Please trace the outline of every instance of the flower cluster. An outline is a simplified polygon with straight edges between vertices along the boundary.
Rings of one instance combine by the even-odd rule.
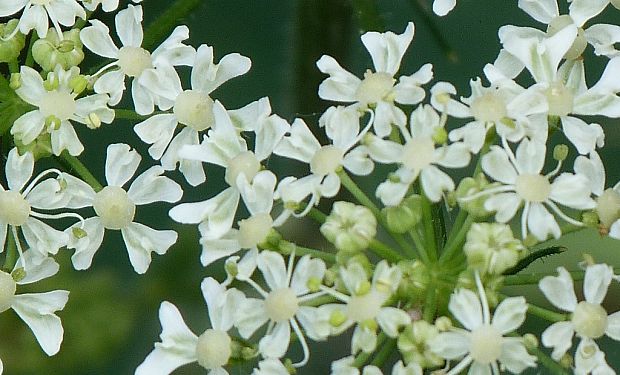
[[[314,346],[350,331],[349,355],[331,363],[332,375],[416,375],[425,373],[518,374],[531,367],[584,374],[615,374],[596,340],[604,336],[620,342],[620,312],[609,314],[603,302],[609,286],[620,279],[612,266],[587,259],[573,275],[561,266],[556,277],[528,275],[529,264],[563,250],[548,243],[570,232],[591,229],[620,240],[620,184],[607,188],[605,167],[599,155],[606,136],[600,117],[620,119],[620,25],[593,24],[602,12],[618,12],[619,1],[572,0],[565,15],[555,0],[519,0],[517,6],[545,28],[505,25],[497,31],[502,47],[495,60],[470,81],[469,96],[460,96],[454,84],[435,79],[432,64],[422,63],[412,75],[399,72],[416,30],[410,21],[402,33],[366,31],[360,38],[374,65],[359,78],[328,55],[319,58],[315,67],[326,76],[318,88],[318,96],[332,104],[317,121],[325,137],[316,137],[313,125],[300,118],[288,120],[274,113],[267,96],[232,110],[216,96],[218,87],[250,71],[251,59],[234,52],[216,60],[213,46],[190,46],[187,26],[173,28],[158,47],[145,43],[141,2],[120,6],[118,0],[21,0],[0,3],[0,17],[12,17],[0,27],[0,68],[0,110],[3,145],[9,145],[0,192],[0,250],[6,258],[0,274],[0,312],[12,308],[31,329],[46,355],[58,353],[64,332],[56,312],[66,306],[69,291],[60,290],[39,294],[16,294],[17,286],[51,277],[61,269],[54,256],[69,251],[76,271],[92,268],[97,251],[105,251],[104,232],[120,231],[132,269],[139,274],[148,272],[153,254],[164,255],[179,239],[176,231],[142,225],[138,206],[169,203],[167,216],[178,224],[196,226],[202,251],[195,261],[226,269],[224,281],[207,275],[200,284],[210,324],[199,336],[187,326],[178,308],[169,300],[160,304],[161,339],[134,372],[138,375],[167,374],[194,361],[212,375],[223,375],[240,363],[250,364],[254,375],[289,375],[310,363]],[[79,160],[87,151],[79,136],[127,119],[141,144],[99,144],[105,184]],[[303,216],[315,221],[324,245],[296,243],[285,230]],[[533,304],[504,287],[534,282],[559,313]],[[204,185],[218,179],[225,188],[190,202],[183,193]],[[303,166],[292,176],[271,169],[271,158],[293,161]],[[606,65],[596,83],[586,81],[586,66],[595,58]],[[550,322],[539,336],[524,324],[528,313]],[[433,12],[443,16],[456,6],[456,1],[434,0]],[[572,284],[574,275],[583,275],[584,301],[579,303]],[[101,10],[115,19],[114,31],[93,16]],[[94,70],[82,63],[88,53],[102,61]],[[376,185],[370,195],[355,182],[363,178]],[[44,168],[48,159],[58,162],[59,168]],[[301,348],[300,359],[290,348]],[[136,151],[148,147],[148,157]]]

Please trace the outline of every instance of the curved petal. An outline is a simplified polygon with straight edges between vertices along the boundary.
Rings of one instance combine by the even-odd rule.
[[[34,158],[31,152],[27,152],[20,156],[17,148],[13,148],[9,153],[6,163],[5,168],[6,179],[7,179],[9,189],[16,192],[20,192],[25,186],[32,176],[34,168]]]
[[[371,56],[376,72],[386,72],[393,76],[395,75],[399,68],[403,57],[406,50],[409,46],[413,38],[414,32],[414,26],[413,22],[409,22],[403,34],[395,34],[389,31],[384,33],[372,32],[367,32],[361,36],[361,40]]]
[[[272,291],[275,290],[288,287],[287,273],[287,269],[282,255],[272,251],[263,251],[258,255],[257,266],[260,269],[267,284]]]
[[[312,279],[317,280],[323,280],[326,269],[325,263],[319,259],[312,259],[308,256],[303,256],[297,263],[291,279],[290,287],[298,297],[299,296],[309,293],[308,285],[308,281]]]
[[[130,261],[135,271],[140,274],[145,273],[150,265],[152,252],[162,255],[175,243],[178,237],[177,232],[170,230],[155,230],[144,225],[134,222],[121,229],[122,236],[127,248]]]
[[[495,180],[507,184],[513,184],[516,182],[517,172],[510,161],[506,152],[503,148],[496,146],[492,146],[490,151],[482,157],[481,165],[485,173]]]
[[[600,305],[603,301],[607,293],[608,288],[614,275],[613,268],[606,264],[593,264],[595,265],[588,266],[585,272],[584,284],[583,285],[584,295],[587,302]]]
[[[121,187],[126,184],[135,173],[141,160],[141,157],[136,150],[132,150],[127,144],[110,144],[107,149],[107,155],[105,169],[105,175],[108,185]]]
[[[327,100],[346,102],[352,102],[356,101],[356,92],[361,82],[361,80],[341,67],[333,57],[324,54],[317,62],[316,64],[320,71],[330,76],[319,85],[318,94],[320,98]]]
[[[541,339],[544,346],[549,347],[554,347],[551,356],[554,360],[558,361],[568,350],[572,345],[572,339],[574,332],[574,330],[571,322],[557,322],[548,327],[542,334]]]
[[[158,114],[147,119],[135,125],[134,128],[135,133],[139,136],[142,141],[151,145],[148,150],[152,158],[156,160],[160,159],[173,137],[178,122],[174,114]]]
[[[500,331],[504,335],[517,329],[525,320],[528,307],[524,297],[510,297],[502,301],[495,310],[492,320],[491,325]]]
[[[154,202],[176,202],[182,197],[183,191],[179,184],[169,178],[162,175],[164,171],[162,167],[158,166],[153,166],[138,176],[132,183],[127,193],[128,197],[137,205],[148,204]]]
[[[539,288],[550,302],[556,307],[564,311],[573,312],[577,305],[577,299],[573,287],[573,281],[567,270],[563,267],[557,267],[558,276],[545,276],[539,283]]]
[[[10,131],[16,138],[20,139],[23,144],[28,144],[34,141],[41,133],[44,129],[45,122],[45,118],[39,110],[34,110],[24,114],[17,119],[13,124]]]
[[[499,360],[503,366],[505,366],[511,373],[518,374],[525,370],[528,367],[536,367],[536,357],[528,353],[522,341],[517,338],[506,338],[502,345],[502,351]]]
[[[448,306],[450,311],[459,322],[469,331],[476,329],[483,324],[482,306],[478,297],[473,291],[466,289],[460,289],[451,295],[450,301]]]
[[[276,323],[272,331],[264,336],[259,342],[259,350],[262,356],[268,358],[281,358],[286,352],[289,346],[291,330],[290,325],[288,321],[284,321]]]
[[[101,21],[94,19],[90,21],[91,25],[83,29],[80,33],[80,39],[85,47],[89,49],[92,52],[100,56],[112,59],[117,59],[119,50],[114,43],[109,34],[110,32],[109,28]]]
[[[434,353],[445,359],[451,360],[459,358],[467,354],[470,346],[470,336],[469,332],[461,331],[450,331],[441,333],[431,339],[428,343],[430,349]]]
[[[128,8],[120,11],[115,18],[115,22],[117,33],[123,45],[123,46],[140,47],[142,43],[143,39],[142,21],[143,17],[142,7],[138,6],[128,5]]]
[[[87,269],[91,266],[94,255],[101,245],[104,237],[104,227],[99,218],[95,216],[84,221],[82,229],[86,234],[86,236],[76,237],[73,233],[74,228],[79,228],[79,222],[65,231],[67,233],[69,240],[67,246],[70,249],[76,249],[71,259],[75,270],[83,270]]]

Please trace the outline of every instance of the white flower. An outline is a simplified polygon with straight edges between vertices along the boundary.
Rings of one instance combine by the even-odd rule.
[[[60,218],[70,216],[81,217],[67,213],[56,214],[52,215],[38,212],[40,210],[47,210],[63,208],[68,198],[62,194],[62,190],[57,180],[50,178],[40,182],[41,178],[50,173],[61,174],[56,170],[46,170],[33,179],[31,183],[26,185],[31,179],[34,168],[34,157],[30,152],[20,156],[14,147],[9,153],[5,167],[8,189],[0,185],[0,252],[4,250],[7,234],[14,237],[18,252],[22,252],[17,230],[19,227],[25,241],[31,249],[31,259],[35,253],[38,260],[34,263],[39,263],[48,257],[48,254],[56,254],[60,248],[67,244],[68,238],[66,234],[51,227],[38,219]]]
[[[84,148],[77,135],[71,121],[76,121],[91,127],[97,127],[102,123],[111,123],[115,116],[114,111],[107,107],[108,96],[104,94],[87,95],[78,98],[82,93],[80,86],[75,83],[85,78],[79,75],[79,68],[75,67],[66,72],[58,64],[56,69],[48,74],[47,81],[43,80],[38,72],[28,66],[22,66],[20,76],[20,87],[15,91],[24,101],[36,107],[36,109],[28,112],[17,119],[11,129],[11,133],[21,140],[25,144],[31,144],[43,131],[51,134],[52,153],[59,155],[65,149],[73,156],[80,155]]]
[[[334,197],[340,189],[340,179],[336,173],[343,167],[357,175],[369,175],[375,165],[367,156],[367,149],[363,146],[355,147],[367,131],[369,126],[360,130],[360,113],[350,108],[340,107],[330,107],[321,117],[319,124],[326,129],[326,133],[333,143],[322,146],[302,119],[295,119],[287,135],[280,142],[274,150],[275,154],[300,161],[309,165],[311,174],[300,178],[288,177],[283,180],[278,187],[277,198],[281,198],[285,202],[299,203],[310,195],[310,199],[307,210],[318,204],[321,197]],[[304,211],[300,216],[304,215],[308,211]]]
[[[359,369],[353,366],[354,358],[353,356],[349,356],[333,362],[332,362],[330,375],[360,375],[360,373]],[[421,368],[416,362],[412,362],[405,366],[402,361],[399,361],[393,366],[391,374],[394,375],[422,375],[423,373]],[[372,365],[365,366],[362,370],[361,375],[383,375],[382,371],[377,367]]]
[[[352,338],[351,353],[355,354],[359,351],[370,353],[375,349],[377,338],[377,324],[387,336],[394,338],[398,336],[399,328],[411,322],[410,316],[404,311],[398,308],[384,305],[399,286],[402,274],[398,266],[390,266],[384,259],[376,265],[371,282],[368,281],[366,272],[360,264],[355,262],[345,267],[340,268],[340,276],[346,289],[351,295],[347,295],[328,288],[323,288],[324,291],[346,304],[329,304],[319,307],[320,315],[329,315],[333,334],[339,334],[355,324],[356,326]]]
[[[419,71],[410,76],[401,76],[397,85],[394,77],[399,69],[404,53],[413,39],[414,31],[414,24],[409,22],[403,34],[368,32],[361,36],[362,42],[370,54],[375,68],[374,72],[368,70],[362,80],[342,68],[332,56],[323,55],[316,63],[320,71],[331,76],[319,85],[319,96],[323,99],[348,103],[355,103],[354,107],[361,110],[372,108],[375,116],[373,121],[375,133],[380,137],[385,137],[390,133],[392,124],[402,125],[407,121],[404,112],[393,104],[394,102],[410,105],[417,104],[425,98],[425,91],[418,86],[429,82],[432,78],[432,66],[428,64],[424,65]]]
[[[15,30],[15,32],[19,31],[24,34],[28,34],[31,30],[36,29],[39,38],[45,38],[47,34],[49,26],[50,19],[57,32],[61,41],[63,37],[61,25],[70,27],[74,25],[77,17],[86,19],[86,13],[83,7],[75,0],[3,0],[0,4],[0,17],[6,17],[15,14],[23,9],[18,26]]]
[[[288,369],[283,365],[279,359],[268,358],[263,360],[258,363],[258,368],[253,370],[252,375],[290,375]]]
[[[179,157],[178,152],[183,145],[197,145],[199,141],[199,132],[206,131],[214,124],[213,105],[214,103],[209,94],[227,80],[246,73],[250,69],[251,62],[248,58],[237,54],[230,54],[223,57],[219,64],[213,63],[213,48],[202,44],[197,51],[191,75],[192,89],[183,90],[180,79],[175,69],[168,65],[162,65],[156,71],[152,69],[147,70],[140,76],[140,83],[157,96],[165,99],[174,103],[172,113],[158,114],[138,124],[134,128],[135,132],[143,141],[152,145],[149,149],[149,154],[155,159],[161,159],[162,166],[168,170],[173,170],[179,162],[180,170],[191,185],[195,186],[205,181],[205,175],[200,161],[183,159]],[[178,124],[184,125],[182,130],[175,135]]]
[[[268,292],[250,279],[244,280],[256,289],[262,298],[248,298],[240,305],[235,325],[243,338],[248,338],[258,329],[269,322],[267,332],[259,341],[259,351],[264,358],[282,358],[288,350],[291,334],[291,327],[297,336],[303,349],[304,358],[292,366],[299,367],[305,365],[309,358],[309,351],[305,337],[307,336],[315,340],[322,340],[327,336],[328,330],[325,322],[320,324],[315,307],[304,306],[303,303],[315,297],[309,288],[310,283],[321,283],[326,269],[324,262],[318,259],[312,259],[308,256],[302,256],[293,269],[294,254],[289,257],[289,263],[287,267],[281,254],[270,251],[263,251],[258,256],[255,263],[261,272],[270,291]],[[304,330],[300,329],[300,323]]]
[[[105,12],[111,12],[117,9],[119,4],[119,0],[81,0],[85,8],[91,11],[95,11],[97,7],[101,4],[102,8]],[[143,1],[142,0],[131,0],[135,3],[139,3]]]
[[[557,322],[548,327],[542,334],[542,342],[544,346],[553,348],[551,357],[558,361],[568,350],[572,345],[572,338],[575,333],[581,340],[575,359],[576,370],[582,369],[584,374],[589,372],[595,367],[602,364],[606,365],[603,353],[602,358],[597,354],[600,350],[593,341],[605,335],[616,341],[620,341],[620,311],[609,315],[601,305],[614,275],[611,267],[605,264],[594,264],[586,267],[583,288],[585,301],[578,302],[574,290],[573,281],[568,271],[563,267],[557,267],[558,276],[546,276],[539,282],[539,287],[549,301],[556,307],[571,314],[571,320]],[[591,359],[599,356],[595,361]]]
[[[369,137],[367,144],[369,154],[374,160],[384,163],[399,163],[400,167],[392,176],[378,186],[376,193],[384,205],[394,206],[400,203],[411,186],[419,176],[422,188],[426,196],[433,202],[438,202],[445,191],[453,191],[455,187],[452,178],[437,167],[456,168],[466,166],[470,160],[469,148],[461,142],[455,142],[451,144],[442,144],[436,141],[437,135],[444,131],[443,124],[439,116],[429,104],[416,107],[411,116],[410,123],[410,130],[401,129],[406,143],[402,145],[395,142],[374,137]]]
[[[79,180],[73,180],[72,192],[80,195],[81,199],[72,201],[75,207],[93,206],[96,216],[86,219],[82,229],[87,235],[80,235],[73,226],[66,231],[70,236],[68,247],[76,250],[72,258],[75,269],[86,269],[90,267],[94,255],[102,243],[105,229],[112,230],[120,230],[128,252],[130,261],[135,271],[140,274],[145,273],[151,263],[151,252],[163,254],[177,241],[177,233],[171,230],[155,230],[134,221],[136,206],[160,201],[167,202],[177,202],[181,197],[183,191],[177,183],[162,175],[163,169],[158,166],[153,166],[135,178],[127,191],[122,188],[136,172],[141,159],[140,155],[126,144],[110,144],[107,149],[105,175],[108,185],[96,193],[90,186]]]
[[[191,65],[194,61],[195,49],[181,43],[189,37],[189,29],[185,26],[180,26],[174,29],[172,33],[152,54],[148,51],[141,47],[143,41],[142,18],[142,7],[129,5],[127,9],[120,11],[116,16],[116,30],[123,46],[119,49],[110,37],[108,27],[99,20],[90,20],[91,26],[82,29],[80,37],[84,45],[97,55],[115,60],[94,75],[98,78],[94,85],[94,90],[98,93],[105,93],[110,95],[110,105],[115,105],[119,103],[125,89],[125,77],[133,77],[131,90],[135,109],[138,114],[145,115],[153,112],[155,103],[163,110],[169,109],[174,103],[157,96],[140,83],[139,79],[144,72],[162,65]]]
[[[198,337],[186,326],[178,309],[172,303],[165,301],[160,305],[159,315],[162,327],[161,342],[155,344],[155,348],[136,369],[135,375],[168,375],[181,366],[195,361],[212,375],[229,375],[223,367],[227,365],[232,353],[231,345],[233,341],[227,332],[233,327],[234,319],[240,301],[244,298],[243,293],[235,289],[227,289],[212,278],[205,278],[201,284],[201,289],[207,305],[211,327]]]
[[[12,274],[0,271],[0,312],[4,312],[10,308],[29,326],[44,352],[50,356],[54,355],[59,351],[63,338],[64,331],[59,317],[53,313],[63,309],[68,300],[69,291],[59,290],[42,293],[16,294],[17,285],[30,284],[54,275],[59,271],[59,266],[52,258],[47,258],[38,265],[34,265],[32,250],[27,250],[19,259]],[[12,275],[19,274],[18,269],[23,264],[29,265],[23,278],[15,280]],[[2,364],[0,360],[0,374],[2,371]]]
[[[470,366],[469,374],[500,374],[500,367],[514,373],[520,373],[528,367],[535,367],[536,356],[529,355],[520,337],[505,337],[505,335],[519,328],[525,320],[527,308],[525,297],[513,297],[507,298],[500,303],[491,317],[487,300],[479,275],[475,274],[479,296],[467,289],[460,289],[452,294],[448,307],[453,316],[463,325],[464,329],[454,327],[451,331],[439,333],[429,344],[432,350],[440,356],[448,360],[460,359],[460,362],[449,371],[448,375],[460,374],[464,369]]]
[[[258,121],[261,130],[256,131],[256,138],[254,144],[254,151],[248,150],[247,143],[239,134],[239,129],[235,127],[229,114],[219,101],[215,101],[213,109],[214,117],[214,124],[200,145],[184,145],[178,153],[181,158],[215,164],[226,168],[224,179],[229,187],[214,197],[202,202],[188,203],[181,204],[171,209],[169,215],[177,222],[188,224],[198,224],[203,237],[211,239],[219,238],[230,230],[237,210],[241,191],[245,189],[249,190],[260,189],[264,187],[254,187],[254,181],[268,182],[269,178],[261,175],[273,173],[268,170],[262,170],[261,161],[266,160],[271,154],[274,147],[288,129],[289,125],[285,120],[275,115],[264,118],[261,111],[257,111],[254,121]],[[271,205],[273,198],[268,195],[257,195],[266,198],[262,205]],[[258,197],[254,193],[247,197]],[[262,177],[257,180],[258,175]]]
[[[522,239],[526,238],[528,230],[539,240],[545,240],[550,234],[557,238],[562,234],[555,217],[548,210],[546,206],[565,221],[581,227],[582,223],[564,214],[556,204],[582,210],[594,208],[596,203],[590,196],[590,185],[585,176],[577,174],[563,173],[552,182],[548,181],[559,169],[547,175],[541,174],[545,159],[546,146],[543,144],[525,139],[519,144],[515,155],[503,138],[504,147],[492,146],[491,150],[482,157],[482,168],[487,175],[502,184],[465,198],[472,199],[482,196],[491,195],[485,202],[485,209],[489,211],[496,211],[495,218],[499,223],[505,223],[514,217],[519,208],[523,205],[523,211],[521,215],[521,229]]]

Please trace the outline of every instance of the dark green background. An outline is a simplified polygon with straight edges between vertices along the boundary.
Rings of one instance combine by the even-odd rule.
[[[484,64],[493,61],[499,49],[496,30],[503,24],[536,25],[516,7],[516,1],[480,0],[460,0],[456,10],[443,19],[426,13],[431,0],[392,1],[296,0],[245,0],[205,1],[180,22],[189,26],[193,46],[204,43],[214,46],[216,61],[229,52],[238,52],[253,59],[252,70],[245,76],[228,82],[212,94],[228,108],[236,108],[264,96],[270,96],[274,112],[289,120],[300,117],[316,129],[317,118],[330,103],[321,102],[316,94],[318,85],[325,77],[316,69],[315,62],[322,54],[331,54],[346,68],[359,76],[373,64],[358,38],[367,29],[402,32],[411,19],[416,25],[415,37],[403,61],[400,74],[411,74],[428,61],[434,65],[435,81],[451,81],[462,96],[469,96],[468,80],[479,75]],[[61,315],[65,329],[65,337],[60,354],[49,358],[41,351],[27,327],[11,312],[3,314],[0,324],[4,339],[0,341],[0,355],[5,365],[5,374],[130,374],[150,351],[160,332],[157,310],[162,299],[171,301],[179,307],[190,328],[199,335],[208,325],[206,310],[199,287],[202,278],[210,275],[223,280],[219,265],[207,270],[200,267],[196,227],[177,225],[167,218],[168,204],[138,208],[137,220],[159,229],[173,228],[179,232],[181,240],[164,256],[155,256],[151,267],[145,276],[136,275],[131,268],[119,233],[107,232],[105,241],[88,273],[71,271],[68,252],[61,254],[62,272],[51,280],[37,284],[26,290],[41,291],[63,288],[71,291],[70,300]],[[570,235],[563,243],[571,248],[567,254],[535,265],[535,271],[552,270],[559,264],[574,270],[582,252],[595,253],[598,260],[618,263],[619,242],[600,239],[596,233]],[[144,151],[129,122],[117,121],[95,133],[83,131],[80,135],[87,146],[83,159],[102,181],[105,146],[112,142],[126,142]],[[325,346],[314,348],[312,360],[317,366],[301,369],[300,374],[328,374],[329,360],[345,356],[349,346],[347,342],[331,340],[329,349]],[[617,181],[620,177],[617,161],[619,139],[618,120],[604,122],[608,145],[602,152],[603,158],[613,162],[608,164],[610,181]],[[208,174],[208,184],[187,191],[184,199],[189,202],[214,195],[220,187],[221,171]],[[171,1],[165,0],[146,0],[144,4],[145,24],[152,23]],[[304,223],[290,229],[300,238],[305,234],[311,238],[317,229]],[[614,286],[608,298],[610,312],[618,310],[618,288]],[[204,370],[193,364],[178,370],[177,374],[204,374]],[[589,66],[590,77],[598,77],[603,65]],[[141,171],[154,164],[145,151]],[[275,168],[290,169],[290,164],[273,160]],[[608,350],[608,359],[618,356],[618,350]],[[541,297],[534,286],[529,295]],[[239,369],[232,373],[247,374],[249,370]],[[606,18],[618,20],[617,11]],[[97,63],[91,57],[86,63]]]

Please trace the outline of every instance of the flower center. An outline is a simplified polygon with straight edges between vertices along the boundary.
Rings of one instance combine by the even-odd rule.
[[[225,181],[231,186],[236,186],[237,179],[240,174],[244,174],[248,181],[251,182],[256,175],[260,170],[261,166],[259,161],[256,158],[253,152],[249,151],[244,151],[229,161],[229,163],[225,173]]]
[[[330,173],[334,173],[338,167],[342,164],[343,156],[342,151],[338,148],[332,145],[328,145],[320,148],[315,154],[312,159],[310,163],[310,168],[312,173],[322,176],[326,175]]]
[[[575,59],[579,57],[583,53],[586,48],[588,43],[583,28],[579,27],[577,29],[577,35],[572,45],[569,49],[564,56],[567,59]],[[549,24],[547,30],[548,36],[552,36],[564,28],[569,25],[574,24],[573,20],[568,14],[564,14],[554,18]]]
[[[44,117],[54,116],[60,120],[63,121],[67,120],[73,116],[76,110],[76,104],[72,95],[66,92],[58,91],[50,91],[45,93],[39,104],[39,110]]]
[[[271,216],[265,213],[250,216],[248,219],[242,220],[238,223],[239,227],[239,243],[242,248],[252,248],[256,246],[264,240],[270,232],[273,222]]]
[[[427,137],[421,137],[419,138],[414,138],[410,140],[405,144],[402,155],[402,162],[404,166],[412,170],[421,170],[428,166],[435,161],[434,156],[435,147],[433,141]]]
[[[269,293],[265,300],[265,308],[269,319],[275,322],[281,322],[286,321],[294,317],[299,308],[297,297],[292,289],[288,288],[280,288],[282,289],[277,289]]]
[[[118,64],[125,75],[132,77],[137,77],[141,75],[143,71],[153,67],[150,53],[143,48],[137,47],[126,46],[121,48],[118,54]]]
[[[121,229],[125,227],[133,221],[135,213],[135,204],[129,198],[125,190],[116,186],[107,186],[97,193],[93,203],[93,207],[96,213],[100,218],[104,226],[108,229]]]
[[[173,108],[173,112],[179,122],[192,128],[197,131],[201,131],[207,129],[212,126],[214,122],[213,109],[214,102],[209,96],[197,91],[187,90],[178,95]]]
[[[15,226],[20,226],[24,224],[30,215],[31,209],[29,204],[20,193],[12,191],[0,191],[0,221]]]
[[[573,313],[571,321],[574,327],[576,333],[582,337],[588,337],[586,338],[596,339],[604,335],[608,324],[608,316],[606,310],[598,304],[595,304],[583,301],[578,304]]]
[[[547,179],[547,178],[541,175],[527,174],[522,174],[517,177],[515,185],[516,193],[523,199],[529,202],[543,202],[548,199],[551,191],[551,185]]]
[[[16,291],[16,283],[11,275],[6,272],[0,271],[0,313],[5,311],[11,307],[14,295]]]
[[[352,296],[347,305],[347,316],[352,320],[359,323],[370,320],[374,320],[380,311],[381,307],[385,302],[388,297],[386,293],[382,293],[374,289],[365,294]]]
[[[469,352],[474,361],[481,364],[489,364],[495,361],[500,357],[502,350],[502,344],[503,338],[499,330],[488,324],[484,324],[471,332]]]
[[[497,122],[506,117],[507,113],[506,106],[503,100],[499,96],[492,93],[487,93],[474,100],[470,107],[471,112],[477,120],[485,122]]]
[[[563,83],[559,82],[554,82],[549,85],[545,92],[548,102],[549,108],[548,115],[561,116],[565,116],[573,111],[573,94],[569,89],[565,87]]]
[[[227,364],[231,354],[231,340],[227,333],[220,330],[209,329],[199,336],[196,345],[196,356],[198,364],[209,370],[222,367]]]
[[[393,77],[387,73],[381,72],[374,73],[368,70],[364,75],[364,78],[358,87],[355,94],[358,100],[362,104],[373,104],[385,99],[391,92],[395,81]]]

